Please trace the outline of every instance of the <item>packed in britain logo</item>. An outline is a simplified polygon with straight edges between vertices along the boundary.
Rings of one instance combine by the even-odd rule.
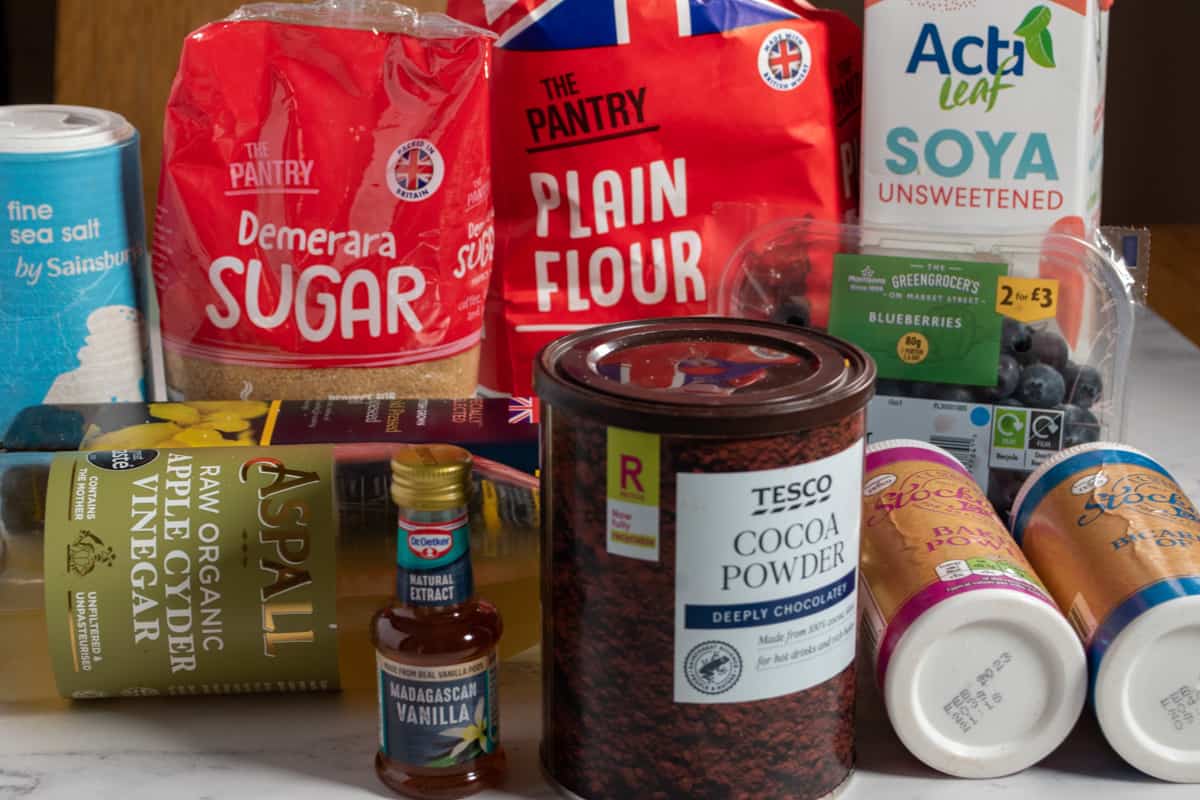
[[[758,72],[767,86],[778,91],[790,91],[800,86],[806,79],[811,71],[813,60],[811,47],[804,36],[799,32],[788,29],[781,29],[773,32],[766,37],[760,47],[758,58]]]
[[[432,196],[441,186],[445,173],[445,165],[441,153],[433,143],[424,139],[414,139],[401,144],[393,153],[388,162],[386,170],[389,189],[399,199],[409,202],[420,202]]]

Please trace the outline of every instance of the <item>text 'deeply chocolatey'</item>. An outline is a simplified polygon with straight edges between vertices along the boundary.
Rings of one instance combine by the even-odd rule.
[[[542,351],[535,378],[543,406],[543,592],[544,764],[553,781],[580,797],[743,798],[819,798],[841,787],[852,769],[856,591],[865,405],[873,388],[874,366],[861,351],[825,334],[734,320],[680,319],[605,326],[569,336]]]

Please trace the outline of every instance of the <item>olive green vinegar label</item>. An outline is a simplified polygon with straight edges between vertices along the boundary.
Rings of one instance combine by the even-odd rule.
[[[332,479],[332,449],[327,447],[154,449],[62,454],[52,464],[47,503],[45,558],[46,611],[51,656],[60,695],[75,698],[300,691],[338,689],[335,558],[336,521]]]

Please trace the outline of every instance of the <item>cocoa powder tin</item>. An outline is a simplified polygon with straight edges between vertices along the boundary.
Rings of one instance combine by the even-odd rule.
[[[841,788],[853,768],[854,661],[865,405],[873,393],[875,369],[870,357],[852,345],[816,331],[734,319],[680,318],[608,325],[571,334],[544,348],[535,367],[535,386],[542,403],[543,764],[550,777],[567,793],[582,798],[822,798]]]

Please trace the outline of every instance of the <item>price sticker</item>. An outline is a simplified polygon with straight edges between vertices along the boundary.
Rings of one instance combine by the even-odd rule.
[[[1059,281],[1055,279],[1033,278],[1021,278],[1002,276],[998,279],[998,286],[996,300],[996,312],[1004,316],[1021,322],[1030,323],[1050,319],[1056,316],[1059,297]]]
[[[912,331],[903,335],[897,343],[897,355],[904,364],[918,364],[924,362],[930,353],[930,345],[927,337],[916,331]]]

